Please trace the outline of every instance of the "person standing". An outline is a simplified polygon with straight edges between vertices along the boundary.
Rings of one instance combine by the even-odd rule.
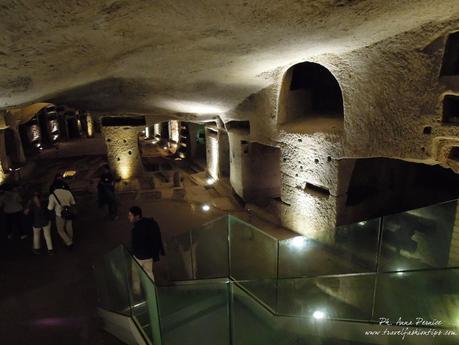
[[[46,208],[46,204],[42,201],[38,192],[35,192],[32,198],[29,202],[25,211],[23,212],[26,214],[30,214],[32,218],[33,238],[33,254],[40,254],[41,244],[41,232],[43,229],[43,233],[47,247],[48,251],[48,255],[54,254],[53,247],[50,230],[51,226],[50,218],[48,209]]]
[[[101,175],[100,180],[97,187],[98,193],[98,197],[99,207],[103,207],[106,203],[108,207],[109,217],[113,220],[118,220],[117,209],[117,204],[115,190],[115,182],[113,174],[112,174],[108,165],[105,165],[103,174]]]
[[[62,188],[70,191],[70,189],[69,185],[65,182],[63,177],[61,173],[57,173],[54,178],[53,182],[49,188],[49,193],[51,194],[59,185]]]
[[[56,187],[53,192],[49,195],[48,210],[54,210],[56,215],[56,225],[58,233],[62,239],[65,244],[69,249],[73,247],[73,228],[72,219],[66,215],[64,211],[68,208],[76,204],[73,194],[68,190],[66,188],[65,184],[57,182]]]
[[[160,232],[160,228],[157,222],[152,218],[143,218],[141,207],[134,206],[129,209],[128,218],[133,225],[131,240],[131,247],[134,258],[150,277],[154,282],[153,267],[153,262],[159,261],[159,257],[160,255],[164,256],[165,254]],[[133,277],[134,282],[135,284],[135,277]]]
[[[12,239],[15,232],[19,233],[20,239],[28,238],[24,231],[23,213],[22,198],[17,189],[17,187],[8,184],[4,186],[4,192],[0,199],[0,207],[2,207],[5,215],[6,232],[7,232],[8,239]]]

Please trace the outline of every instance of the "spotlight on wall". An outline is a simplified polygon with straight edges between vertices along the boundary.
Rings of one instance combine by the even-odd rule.
[[[307,239],[305,237],[301,236],[297,236],[289,240],[289,242],[290,246],[298,250],[300,250],[306,247],[307,243]]]
[[[323,311],[319,310],[315,310],[317,311],[314,311],[313,315],[314,319],[319,320],[325,319],[326,315]]]
[[[127,165],[123,165],[118,167],[118,171],[120,176],[123,180],[129,179],[131,176],[131,168]]]
[[[210,206],[207,204],[203,204],[205,205],[202,205],[201,209],[205,212],[208,212],[210,210]]]

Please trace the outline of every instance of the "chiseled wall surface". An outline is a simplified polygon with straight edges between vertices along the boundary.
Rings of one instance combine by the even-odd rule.
[[[415,31],[407,32],[372,45],[339,56],[328,54],[305,60],[318,63],[328,68],[338,81],[342,91],[344,106],[344,133],[289,133],[279,128],[277,119],[283,76],[290,66],[274,71],[276,83],[249,97],[226,115],[233,120],[250,120],[250,140],[281,147],[281,200],[278,209],[283,225],[297,232],[331,240],[333,235],[330,230],[336,224],[337,212],[346,212],[345,204],[347,188],[352,172],[352,164],[339,164],[341,158],[390,157],[423,163],[449,165],[443,156],[438,153],[441,145],[458,146],[459,126],[441,124],[443,94],[459,94],[459,89],[439,76],[447,34],[459,28],[450,23],[427,26]],[[329,191],[329,196],[305,189],[306,182]],[[231,182],[237,192],[239,185],[232,175]],[[426,126],[432,127],[431,134],[423,134]],[[231,171],[239,170],[232,166]]]
[[[218,131],[210,128],[206,128],[205,136],[206,140],[206,146],[207,168],[208,172],[211,177],[218,180],[218,167],[219,153],[218,144],[219,146],[218,139]]]
[[[142,126],[129,127],[123,126],[109,126],[101,128],[104,136],[107,147],[108,160],[110,165],[122,179],[127,179],[138,176],[143,174],[143,168],[138,147],[138,134],[145,128]]]

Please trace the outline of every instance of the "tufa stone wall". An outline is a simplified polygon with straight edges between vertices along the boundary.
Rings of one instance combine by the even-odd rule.
[[[280,147],[281,199],[274,201],[283,225],[301,234],[305,234],[333,242],[333,229],[338,219],[351,211],[345,205],[347,191],[354,167],[354,159],[374,157],[387,157],[428,164],[437,164],[457,170],[457,152],[459,133],[459,125],[443,122],[443,97],[448,94],[459,94],[459,83],[455,83],[455,76],[439,77],[445,43],[448,33],[454,31],[454,22],[422,27],[339,56],[330,54],[315,56],[303,61],[319,63],[330,71],[338,82],[342,92],[344,111],[344,130],[331,131],[326,127],[300,128],[308,125],[306,121],[298,127],[284,128],[278,118],[288,81],[283,85],[285,74],[294,63],[274,72],[277,82],[248,97],[225,116],[230,119],[250,120],[250,133],[244,140],[250,142],[254,141]],[[231,157],[231,184],[239,195],[244,196],[243,175],[251,161],[237,158],[240,152],[240,138],[230,133]]]
[[[144,130],[144,126],[127,127],[125,126],[104,126],[102,129],[102,133],[105,139],[107,150],[108,161],[111,168],[123,179],[129,179],[143,174],[143,168],[141,163],[141,159],[138,147],[138,136],[141,131]]]

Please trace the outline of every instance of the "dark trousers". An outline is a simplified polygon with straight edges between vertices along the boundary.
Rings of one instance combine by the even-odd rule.
[[[14,236],[12,235],[16,233],[19,236],[23,235],[24,233],[23,214],[21,210],[20,212],[12,213],[5,213],[5,218],[6,232],[8,236],[9,237]]]
[[[107,202],[108,206],[109,215],[113,218],[117,216],[117,204],[116,200],[111,200]]]

